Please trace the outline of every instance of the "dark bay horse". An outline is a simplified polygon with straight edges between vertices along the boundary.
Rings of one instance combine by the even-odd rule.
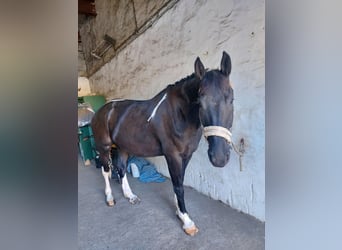
[[[122,100],[109,102],[99,109],[92,120],[92,128],[96,146],[102,165],[102,172],[106,184],[105,189],[106,199],[109,206],[114,206],[114,200],[109,182],[114,164],[122,180],[122,187],[124,195],[133,205],[140,200],[131,190],[126,177],[127,160],[129,155],[148,157],[165,155],[173,186],[178,217],[182,220],[185,232],[190,235],[196,234],[198,230],[194,223],[190,218],[185,207],[183,181],[186,168],[194,152],[198,147],[202,134],[207,138],[209,144],[208,155],[211,163],[217,167],[224,167],[229,161],[231,146],[231,135],[230,131],[233,121],[233,90],[230,84],[229,77],[231,70],[231,59],[227,53],[223,52],[220,70],[207,71],[198,57],[195,62],[195,73],[167,87],[150,100],[141,101],[133,100]],[[113,143],[117,148],[117,157],[113,163],[109,154]]]

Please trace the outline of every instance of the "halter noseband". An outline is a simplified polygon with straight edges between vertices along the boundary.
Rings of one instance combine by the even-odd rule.
[[[203,128],[204,130],[204,135],[206,138],[210,136],[219,136],[224,138],[230,144],[232,141],[231,136],[232,138],[232,134],[227,128],[219,126],[207,126]]]

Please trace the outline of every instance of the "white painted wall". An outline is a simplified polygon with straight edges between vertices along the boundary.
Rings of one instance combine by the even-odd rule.
[[[151,98],[168,84],[172,83],[193,72],[193,65],[196,57],[199,55],[206,68],[219,68],[223,49],[231,55],[233,67],[231,77],[235,93],[235,109],[233,130],[233,139],[236,145],[241,137],[245,138],[246,148],[246,153],[243,159],[244,171],[239,172],[239,163],[237,155],[232,153],[231,159],[227,166],[221,169],[212,167],[207,157],[207,144],[203,138],[189,165],[185,177],[185,184],[213,198],[228,204],[232,207],[254,216],[261,220],[265,221],[265,146],[265,108],[265,79],[264,74],[265,68],[264,43],[264,1],[241,0],[213,0],[207,1],[181,0],[149,29],[135,40],[90,78],[92,92],[103,94],[109,99],[114,98],[123,98],[142,99]],[[160,157],[152,159],[159,171],[169,177],[165,160]]]

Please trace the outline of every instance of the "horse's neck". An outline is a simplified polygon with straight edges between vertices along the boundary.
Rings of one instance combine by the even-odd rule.
[[[178,100],[176,102],[178,103],[173,107],[177,110],[183,114],[185,119],[189,122],[198,127],[200,126],[199,115],[198,92],[199,85],[200,81],[198,78],[194,77],[190,77],[190,79],[180,84],[174,89],[175,93],[175,97],[176,96]]]
[[[198,78],[194,77],[188,81],[184,83],[181,87],[181,92],[183,96],[187,101],[190,104],[197,103],[198,97],[198,92],[200,80]]]

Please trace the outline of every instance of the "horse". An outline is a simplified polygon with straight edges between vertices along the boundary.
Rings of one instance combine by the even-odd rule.
[[[102,167],[102,174],[105,180],[105,192],[107,205],[114,206],[115,202],[109,182],[111,176],[111,172],[115,167],[121,179],[121,183],[124,196],[133,204],[140,202],[140,198],[132,192],[126,176],[127,162],[129,155],[144,157],[165,156],[175,195],[176,213],[182,222],[185,233],[192,236],[197,233],[198,229],[190,217],[185,207],[183,181],[186,168],[193,154],[198,147],[203,132],[209,144],[207,153],[211,164],[216,167],[223,167],[229,162],[231,147],[231,129],[233,121],[233,104],[234,94],[229,78],[231,71],[231,60],[229,55],[223,50],[220,69],[210,70],[205,69],[199,57],[196,58],[194,65],[194,73],[173,84],[169,85],[150,100],[116,100],[110,101],[100,108],[93,117],[91,124],[96,148]],[[111,158],[111,150],[113,143],[116,147],[116,158],[114,163]]]

